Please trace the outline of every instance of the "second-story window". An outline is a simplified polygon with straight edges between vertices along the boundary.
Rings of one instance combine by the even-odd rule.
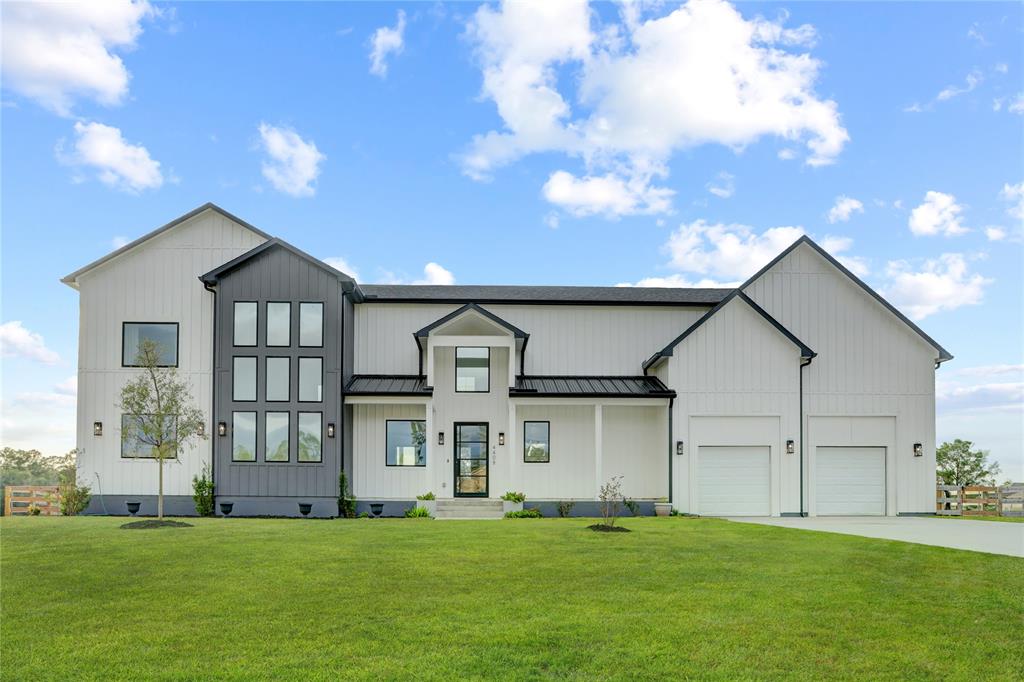
[[[456,392],[489,392],[489,347],[456,347]]]
[[[253,301],[235,301],[233,312],[233,346],[257,346],[257,330],[258,304]]]
[[[299,347],[323,347],[323,303],[313,302],[304,302],[299,304]]]
[[[281,347],[290,345],[290,316],[291,304],[287,302],[267,302],[267,309],[266,346],[271,347]]]
[[[178,366],[178,323],[124,322],[122,332],[122,367],[134,367],[139,366],[139,354],[141,346],[144,341],[152,341],[156,346],[159,366],[174,367]]]

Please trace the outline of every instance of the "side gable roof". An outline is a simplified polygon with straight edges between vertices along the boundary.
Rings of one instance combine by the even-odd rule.
[[[919,327],[869,286],[865,283],[809,237],[804,235],[767,264],[739,287],[740,292],[745,289],[802,244],[806,244],[817,252],[831,264],[915,332],[938,352],[938,364],[953,359],[952,355]]]
[[[114,251],[62,278],[60,281],[76,289],[76,280],[82,275],[131,250],[157,236],[195,217],[208,210],[214,211],[268,240],[273,239],[270,235],[212,203],[208,202],[199,207],[146,234]]]
[[[273,238],[246,252],[199,277],[204,284],[213,285],[220,279],[253,258],[273,248],[280,248],[288,251],[297,257],[334,276],[344,285],[347,292],[358,291],[355,280],[348,275],[330,266],[321,260],[314,257],[278,238]]]
[[[496,324],[512,333],[515,338],[525,340],[529,338],[529,334],[475,303],[468,303],[414,333],[415,337],[419,338],[428,336],[431,331],[445,324],[470,311],[476,312]]]
[[[743,292],[741,287],[731,293],[716,306],[700,318],[664,348],[653,355],[643,363],[642,368],[645,373],[662,359],[673,355],[675,347],[699,328],[732,300],[738,298],[748,305],[751,309],[763,318],[800,350],[802,359],[811,360],[818,354],[799,339]]]

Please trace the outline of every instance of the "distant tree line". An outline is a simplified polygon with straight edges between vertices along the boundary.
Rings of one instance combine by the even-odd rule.
[[[74,481],[76,474],[76,451],[73,450],[62,456],[45,456],[38,450],[23,450],[6,447],[0,449],[0,509],[5,508],[5,485],[57,485],[66,480]]]

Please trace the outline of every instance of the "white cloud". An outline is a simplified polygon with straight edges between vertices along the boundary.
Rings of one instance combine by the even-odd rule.
[[[551,211],[544,216],[543,221],[545,225],[551,229],[558,229],[560,225],[560,218],[557,212]]]
[[[1024,115],[1024,92],[1017,94],[1009,104],[1008,109],[1009,112]]]
[[[783,148],[778,151],[777,156],[780,160],[794,160],[797,156],[797,152],[790,148]]]
[[[4,3],[2,27],[2,61],[4,86],[39,103],[60,115],[70,115],[76,97],[85,97],[107,106],[120,104],[128,93],[129,73],[120,56],[113,52],[132,49],[142,31],[141,21],[158,13],[146,1],[128,2],[122,0],[109,2],[70,2]]]
[[[74,375],[57,384],[54,388],[55,392],[65,395],[77,396],[78,380],[77,375]]]
[[[119,249],[131,242],[127,237],[118,235],[112,238],[110,243],[111,247],[115,250]]]
[[[424,285],[452,285],[456,282],[453,273],[452,273],[440,265],[434,262],[428,262],[424,268],[424,277],[413,282],[413,284]]]
[[[829,222],[833,224],[837,222],[847,222],[854,212],[863,213],[864,211],[862,201],[842,195],[837,197],[835,203],[828,213],[827,218]]]
[[[359,279],[357,270],[343,257],[329,257],[323,259],[323,262],[337,270],[338,270],[348,275],[355,280]]]
[[[1007,74],[1009,69],[1008,64],[1000,62],[994,66],[994,70],[998,73],[1003,74]]]
[[[52,394],[36,394],[28,393],[16,396],[14,400],[4,401],[0,407],[0,440],[5,446],[22,449],[37,449],[47,455],[61,455],[75,447],[75,399],[54,399]]]
[[[1005,239],[1007,235],[1006,231],[1002,228],[997,226],[989,226],[984,229],[986,237],[989,241],[1001,241]]]
[[[707,183],[706,188],[710,193],[720,198],[730,198],[735,192],[734,176],[726,171],[721,171],[712,182]]]
[[[385,79],[388,67],[387,60],[390,55],[399,55],[404,49],[404,32],[406,25],[406,16],[404,10],[399,10],[397,14],[397,22],[395,27],[378,27],[370,39],[370,73]]]
[[[24,327],[21,321],[10,321],[0,324],[0,353],[4,357],[16,357],[34,360],[46,365],[56,365],[60,360],[59,355],[47,347],[42,336]]]
[[[908,223],[911,232],[916,235],[930,235],[943,234],[948,237],[963,234],[970,231],[961,224],[962,206],[956,203],[956,196],[936,191],[927,191],[923,203],[912,210]]]
[[[486,179],[497,168],[533,152],[558,151],[583,160],[586,179],[616,180],[616,185],[635,183],[628,195],[638,197],[667,190],[641,186],[664,174],[667,162],[676,150],[712,143],[738,150],[768,135],[806,144],[810,166],[834,162],[848,138],[834,101],[820,99],[814,91],[820,63],[807,53],[786,49],[813,41],[814,27],[783,28],[782,22],[757,17],[747,20],[732,6],[718,0],[694,0],[662,17],[641,18],[643,8],[626,5],[621,22],[598,25],[586,2],[508,2],[497,9],[485,5],[477,10],[467,27],[483,74],[482,96],[495,104],[505,128],[477,135],[461,158],[464,172],[475,179]],[[633,212],[668,203],[621,199],[584,211],[614,216],[616,205]],[[562,83],[577,85],[576,93],[559,91]],[[569,101],[578,103],[580,112],[573,112]]]
[[[989,42],[981,32],[979,24],[975,21],[969,28],[966,36],[978,42],[982,46],[988,46]]]
[[[887,271],[889,281],[885,289],[885,297],[913,319],[919,320],[941,311],[949,311],[967,305],[975,305],[982,302],[985,288],[994,281],[979,274],[969,274],[966,258],[961,254],[951,253],[924,262],[919,270],[915,270],[908,261],[889,261]]]
[[[1016,364],[1001,364],[953,369],[937,375],[936,388],[936,406],[939,413],[944,414],[982,410],[989,411],[1005,411],[1020,412],[1024,407],[1024,365]]]
[[[610,217],[625,215],[662,213],[668,210],[674,192],[666,188],[652,187],[647,177],[635,177],[625,178],[612,173],[601,176],[587,176],[580,179],[566,171],[559,170],[551,174],[542,191],[546,200],[578,217],[600,214]]]
[[[1010,216],[1020,220],[1024,220],[1024,180],[1023,182],[1013,185],[1006,183],[1000,193],[1000,198],[1012,204],[1007,208],[1007,212]]]
[[[960,95],[968,93],[974,90],[984,79],[980,71],[974,70],[965,77],[965,82],[963,86],[958,86],[950,85],[940,91],[936,97],[936,101],[946,101]]]
[[[94,122],[86,123],[80,121],[73,124],[76,136],[72,151],[66,151],[64,139],[57,142],[56,153],[58,160],[65,165],[76,167],[92,168],[100,181],[111,187],[132,193],[161,187],[164,181],[160,163],[152,158],[144,146],[127,142],[118,128]]]
[[[750,227],[743,225],[709,224],[702,219],[688,224],[681,224],[671,235],[665,247],[670,256],[670,266],[681,271],[697,273],[726,281],[745,280],[805,233],[801,227],[773,227],[757,235]]]
[[[320,164],[326,160],[326,156],[319,151],[312,140],[305,141],[292,129],[285,127],[277,127],[261,122],[259,127],[262,149],[270,158],[262,163],[262,175],[278,190],[295,197],[314,196],[315,190],[314,184],[321,171]]]
[[[858,277],[862,278],[869,274],[870,270],[866,259],[845,254],[853,246],[853,239],[848,237],[827,235],[820,242],[820,246],[827,252],[835,258],[849,270]]]
[[[734,288],[741,284],[740,280],[729,282],[722,282],[706,278],[696,280],[692,280],[681,274],[673,274],[668,276],[643,278],[635,283],[617,283],[616,287],[643,287],[666,288]]]

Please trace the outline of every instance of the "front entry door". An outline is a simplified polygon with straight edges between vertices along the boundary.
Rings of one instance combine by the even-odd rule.
[[[455,423],[454,464],[454,493],[456,497],[488,497],[488,467],[489,447],[487,423]]]

